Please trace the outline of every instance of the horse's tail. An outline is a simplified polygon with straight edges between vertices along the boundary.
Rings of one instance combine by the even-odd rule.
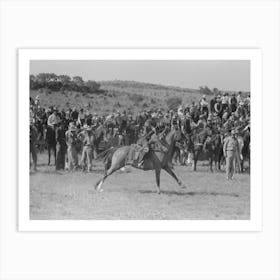
[[[96,158],[97,161],[103,161],[105,163],[109,161],[111,161],[112,157],[114,153],[117,149],[117,147],[112,147],[100,153]]]

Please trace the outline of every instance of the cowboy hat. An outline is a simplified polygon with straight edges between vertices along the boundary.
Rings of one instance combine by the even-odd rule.
[[[77,127],[73,124],[75,123],[70,123],[69,128],[70,131],[76,131]]]

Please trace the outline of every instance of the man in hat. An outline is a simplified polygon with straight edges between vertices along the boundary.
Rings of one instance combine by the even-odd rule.
[[[224,143],[223,148],[224,155],[226,159],[226,172],[227,180],[232,180],[234,172],[234,160],[237,154],[238,154],[239,156],[240,152],[238,141],[236,137],[236,130],[233,129],[230,136],[226,138]]]
[[[78,124],[82,127],[85,123],[85,120],[86,116],[84,111],[83,108],[81,108],[79,113],[78,116],[78,121],[77,119]]]
[[[94,135],[92,131],[92,128],[88,125],[84,125],[84,130],[82,131],[78,134],[78,138],[82,141],[83,145],[82,155],[81,160],[81,165],[84,171],[86,168],[86,162],[87,164],[87,171],[90,172],[92,167],[93,152],[94,140]]]
[[[73,121],[69,125],[69,130],[65,133],[67,146],[68,164],[69,171],[70,170],[76,170],[78,166],[78,158],[76,146],[78,142],[78,140],[76,132],[77,129]]]
[[[52,129],[56,129],[55,128],[60,121],[60,119],[57,113],[57,109],[55,108],[54,107],[53,113],[48,117],[48,121],[47,122],[48,126],[52,128]]]

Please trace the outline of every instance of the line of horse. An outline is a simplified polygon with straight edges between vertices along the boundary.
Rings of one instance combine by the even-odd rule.
[[[174,159],[183,165],[191,158],[193,172],[197,170],[197,162],[200,160],[208,160],[209,166],[209,170],[213,173],[213,162],[215,165],[216,170],[221,170],[221,166],[224,162],[223,149],[223,141],[224,135],[219,133],[213,134],[211,130],[207,129],[187,135],[180,130],[175,128],[169,131],[163,138],[164,143],[168,148],[167,152],[160,151],[156,151],[152,149],[145,156],[144,161],[143,170],[155,170],[157,192],[160,193],[160,173],[162,169],[175,179],[178,185],[184,187],[182,182],[175,173],[173,166]],[[97,160],[103,160],[104,164],[104,176],[95,184],[95,188],[99,191],[103,191],[102,186],[106,178],[126,165],[127,159],[129,152],[134,145],[112,146],[110,142],[104,143],[104,139],[106,139],[106,128],[102,125],[94,131],[94,144],[97,155]],[[250,132],[244,132],[243,135],[238,136],[238,140],[240,149],[239,163],[237,167],[241,173],[244,171],[244,161],[248,160],[250,166]],[[48,151],[48,165],[51,161],[51,151],[53,151],[54,159],[56,162],[56,147],[55,130],[48,126],[42,133],[45,145]],[[139,167],[131,165],[136,168]],[[82,147],[81,145],[80,152]]]
[[[221,133],[217,133],[213,134],[211,130],[206,128],[197,133],[193,133],[187,137],[187,141],[181,145],[176,147],[175,150],[174,158],[177,163],[184,165],[191,162],[193,171],[197,171],[197,162],[200,160],[208,160],[209,171],[213,172],[213,164],[214,162],[215,169],[221,171],[223,165],[225,165],[225,160],[223,150],[223,143],[226,136]],[[247,161],[250,168],[250,131],[245,131],[237,136],[237,140],[239,145],[240,153],[237,157],[236,162],[236,171],[242,173],[245,171],[244,162]]]

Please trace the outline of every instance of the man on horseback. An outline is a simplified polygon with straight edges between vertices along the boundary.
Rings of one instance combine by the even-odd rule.
[[[126,164],[135,164],[135,160],[138,168],[143,168],[143,167],[145,156],[151,149],[156,149],[157,147],[161,150],[165,152],[167,151],[166,147],[162,144],[160,140],[161,136],[165,130],[164,130],[159,134],[157,133],[161,130],[160,129],[159,127],[152,127],[150,131],[145,135],[138,140],[136,146],[132,147],[130,151]]]
[[[52,114],[48,117],[47,125],[53,129],[57,126],[60,121],[60,119],[57,113],[57,109],[54,109]]]

